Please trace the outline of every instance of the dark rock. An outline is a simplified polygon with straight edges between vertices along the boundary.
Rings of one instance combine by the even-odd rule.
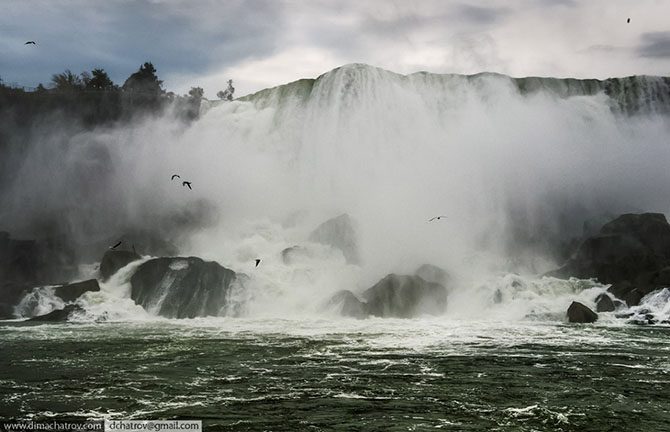
[[[364,292],[363,297],[366,301],[370,314],[381,317],[411,318],[424,314],[438,315],[445,312],[447,301],[447,292],[444,286],[428,282],[417,276],[402,276],[390,274],[375,285]]]
[[[354,264],[360,264],[356,233],[352,219],[346,213],[320,224],[309,236],[309,241],[325,244],[339,249],[342,251],[347,263]]]
[[[596,312],[611,312],[615,310],[615,305],[611,297],[606,294],[602,293],[595,298],[596,305]]]
[[[340,314],[344,316],[360,319],[367,318],[369,314],[366,303],[362,302],[350,291],[346,290],[342,290],[335,294],[329,301],[329,305],[336,305],[340,307]]]
[[[83,313],[85,310],[78,305],[67,305],[62,309],[55,310],[47,314],[34,317],[27,320],[33,322],[35,321],[44,322],[64,322],[69,320],[74,314]]]
[[[52,284],[54,280],[67,280],[74,276],[75,272],[74,258],[68,244],[65,240],[54,237],[41,240],[19,240],[11,238],[7,232],[1,232],[0,237],[0,319],[13,318],[14,307],[33,286]]]
[[[417,269],[414,274],[428,282],[435,283],[439,284],[446,287],[449,281],[450,277],[448,273],[443,269],[437,266],[429,264],[424,264]]]
[[[237,279],[236,273],[223,267],[215,262],[206,262],[196,257],[155,258],[140,265],[137,270],[131,278],[131,298],[151,313],[170,318],[192,318],[202,316],[219,316],[226,305],[227,298],[233,284]]]
[[[634,285],[627,281],[617,283],[613,284],[608,288],[608,292],[612,293],[615,297],[623,301],[630,307],[638,305],[640,301],[647,293],[647,292],[635,287]]]
[[[670,266],[663,268],[654,274],[652,281],[653,285],[661,287],[670,287]]]
[[[104,255],[101,261],[99,271],[102,282],[107,280],[120,269],[124,267],[131,262],[142,258],[136,253],[132,251],[122,250],[108,250]]]
[[[667,221],[665,215],[658,213],[644,213],[642,214],[625,214],[604,225],[601,229],[601,234],[610,234],[632,236],[648,247],[657,255],[666,257],[670,256],[670,226]]]
[[[41,252],[39,246],[35,240],[18,240],[12,239],[6,234],[1,242],[0,240],[0,281],[9,281],[17,283],[37,283],[40,279],[40,272],[44,265]]]
[[[101,291],[97,279],[91,279],[83,281],[64,285],[55,288],[54,292],[56,296],[60,297],[64,302],[73,302],[86,292],[96,292]]]
[[[547,275],[558,277],[596,278],[602,283],[613,284],[610,291],[631,306],[638,304],[641,297],[647,294],[666,281],[670,274],[664,272],[665,267],[670,267],[670,225],[663,214],[653,213],[625,214],[604,225],[597,235],[587,238],[563,267]]]
[[[573,301],[569,307],[567,311],[568,321],[572,323],[593,323],[598,319],[598,315],[586,306],[581,303]]]
[[[10,319],[15,318],[14,308],[31,289],[31,285],[11,282],[7,282],[0,285],[0,319]]]

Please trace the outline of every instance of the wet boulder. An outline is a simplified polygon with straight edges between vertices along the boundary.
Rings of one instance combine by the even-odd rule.
[[[614,302],[610,296],[604,293],[598,295],[595,300],[596,304],[596,312],[610,312],[615,311],[616,307]]]
[[[569,307],[567,311],[567,317],[569,322],[574,323],[592,323],[598,320],[598,315],[589,308],[581,303],[573,301]]]
[[[358,299],[351,291],[343,290],[336,293],[329,301],[328,305],[337,307],[341,315],[343,316],[361,319],[365,318],[369,316],[368,308],[366,304]]]
[[[380,317],[411,318],[426,314],[437,315],[445,313],[447,302],[447,291],[445,287],[439,284],[428,282],[417,276],[411,276],[390,274],[364,292],[362,296],[365,300],[370,314]]]
[[[599,233],[586,239],[564,266],[547,275],[559,277],[595,278],[602,283],[614,284],[611,292],[632,306],[637,304],[642,296],[652,291],[666,280],[665,268],[670,267],[670,225],[663,214],[652,213],[625,214],[604,225]]]
[[[435,283],[439,284],[446,287],[449,281],[449,274],[443,269],[437,266],[429,264],[423,264],[416,270],[414,274],[419,277],[428,282]]]
[[[87,292],[96,292],[100,291],[100,287],[96,279],[87,280],[63,285],[55,288],[54,294],[66,302],[72,302],[79,298],[83,294]]]
[[[640,301],[650,290],[637,288],[636,286],[627,281],[624,281],[612,284],[608,289],[608,292],[624,302],[630,307],[638,305]]]
[[[72,305],[67,305],[62,309],[54,310],[46,314],[30,318],[28,321],[33,322],[65,322],[71,319],[73,316],[84,313],[84,309],[78,305],[70,304]]]
[[[108,250],[104,255],[101,261],[99,271],[101,280],[106,281],[119,270],[128,264],[141,258],[138,254],[132,251],[120,250]]]
[[[323,223],[316,228],[309,236],[309,241],[324,244],[341,250],[348,264],[360,264],[360,260],[357,242],[357,236],[353,221],[350,216],[346,214],[342,214]]]
[[[170,318],[191,318],[205,316],[216,316],[221,314],[233,285],[238,279],[235,272],[225,268],[215,262],[208,262],[196,257],[174,257],[152,259],[140,265],[131,278],[131,298],[138,304],[151,313]]]

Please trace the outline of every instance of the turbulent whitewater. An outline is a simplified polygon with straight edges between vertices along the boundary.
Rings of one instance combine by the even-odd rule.
[[[36,219],[54,217],[64,222],[82,245],[130,226],[156,229],[179,247],[183,256],[193,255],[217,262],[250,278],[245,288],[232,294],[242,316],[285,316],[322,314],[324,301],[340,289],[360,292],[390,273],[409,274],[426,262],[446,269],[452,277],[453,294],[447,314],[476,314],[493,304],[479,291],[493,292],[511,271],[524,277],[523,288],[546,304],[547,298],[562,299],[552,306],[529,307],[508,314],[518,319],[532,311],[556,314],[563,311],[569,294],[577,291],[569,282],[536,280],[537,276],[563,263],[578,240],[621,212],[668,211],[670,174],[669,78],[631,77],[605,81],[543,78],[513,78],[492,73],[469,76],[420,73],[405,76],[358,63],[336,69],[321,76],[262,91],[233,102],[213,102],[189,129],[166,118],[148,119],[131,127],[79,133],[62,146],[62,137],[41,136],[44,145],[34,146],[16,176],[17,189],[2,196],[4,222],[19,228]],[[350,262],[339,249],[309,241],[310,232],[324,220],[346,212],[356,224],[357,263]],[[282,250],[295,246],[308,247],[288,264],[282,260]],[[115,299],[129,297],[123,282],[120,286],[102,288]],[[175,171],[193,183],[193,192],[168,179]],[[94,276],[90,266],[81,271],[81,278]],[[445,214],[448,218],[429,223],[432,216]],[[254,269],[254,259],[262,257],[262,265]]]
[[[0,417],[30,419],[69,418],[203,419],[206,430],[606,430],[611,424],[622,430],[666,430],[668,423],[668,328],[670,290],[662,288],[644,297],[638,306],[600,313],[595,325],[567,325],[564,314],[573,300],[591,308],[608,287],[593,280],[561,280],[541,275],[560,266],[583,238],[620,213],[650,211],[668,214],[670,199],[670,89],[667,77],[637,77],[603,80],[515,78],[494,74],[467,76],[418,73],[406,76],[364,65],[347,65],[317,77],[262,91],[235,101],[208,103],[198,121],[186,128],[169,115],[143,120],[126,127],[67,134],[59,130],[38,131],[39,142],[26,143],[25,159],[17,165],[13,183],[0,193],[0,220],[19,234],[30,235],[45,221],[57,220],[78,245],[79,279],[98,278],[98,263],[110,239],[130,228],[158,233],[161,241],[132,244],[143,257],[126,265],[76,300],[78,307],[66,325],[3,320],[0,331]],[[345,289],[358,296],[390,274],[411,275],[421,267],[448,282],[445,313],[411,319],[344,319],[328,299]],[[158,316],[174,297],[188,297],[188,289],[171,293],[172,284],[194,267],[210,267],[234,280],[225,291],[225,307],[207,317],[172,319]],[[219,263],[224,269],[191,258],[154,262],[165,273],[156,291],[143,296],[133,292],[133,277],[152,259],[151,248],[159,255],[194,256]],[[40,315],[65,306],[54,285],[35,289],[15,307],[18,317]],[[634,318],[652,315],[658,325],[634,326],[615,316],[622,312]],[[193,310],[213,310],[209,298],[193,299]],[[192,191],[169,179],[174,172],[192,183]],[[323,222],[334,218],[335,228],[323,228]]]

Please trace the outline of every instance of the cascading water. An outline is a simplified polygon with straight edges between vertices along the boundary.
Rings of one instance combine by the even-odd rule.
[[[312,80],[302,80],[251,95],[234,102],[214,103],[190,129],[182,130],[167,119],[151,119],[128,129],[81,135],[65,155],[66,169],[78,170],[86,148],[103,148],[111,164],[104,201],[90,202],[90,207],[116,219],[139,221],[150,219],[160,225],[174,208],[191,209],[207,201],[217,215],[194,233],[181,237],[182,250],[250,276],[244,288],[231,293],[237,312],[249,316],[284,316],[320,314],[327,299],[339,290],[363,291],[388,273],[411,273],[424,262],[438,265],[453,275],[452,301],[472,304],[474,290],[511,271],[522,273],[528,293],[557,298],[562,311],[568,298],[551,292],[570,290],[568,281],[534,281],[535,276],[556,267],[565,256],[565,244],[582,235],[586,221],[604,221],[610,215],[639,210],[668,211],[670,174],[665,162],[670,160],[668,112],[670,105],[668,79],[653,77],[595,80],[532,78],[515,79],[493,73],[468,76],[419,73],[405,76],[364,65],[346,65]],[[308,241],[309,232],[326,219],[347,212],[356,222],[361,265],[348,264],[339,250]],[[296,244],[305,247],[308,252],[290,265],[281,260],[281,251]],[[194,184],[191,191],[168,179],[175,171]],[[528,298],[526,308],[509,316],[523,316],[538,309]],[[53,189],[64,185],[47,186],[49,196],[64,196]],[[26,187],[42,188],[46,185],[26,180]],[[430,217],[445,214],[447,219],[428,223]],[[29,165],[18,175],[27,178],[32,172]],[[489,296],[476,304],[488,308]],[[262,257],[262,264],[254,269],[254,259]],[[558,308],[543,307],[542,311],[556,313]],[[75,213],[70,225],[78,226]],[[47,156],[38,159],[48,165]]]
[[[230,102],[215,103],[188,129],[168,116],[118,128],[84,133],[64,141],[46,133],[16,174],[17,194],[0,196],[0,217],[18,226],[31,215],[57,215],[81,241],[105,239],[129,226],[162,233],[179,247],[182,258],[157,262],[144,255],[75,300],[78,307],[68,324],[7,322],[0,325],[0,417],[38,420],[68,419],[203,419],[206,430],[426,430],[604,430],[615,423],[620,430],[666,430],[668,423],[669,326],[631,326],[629,322],[663,324],[670,313],[668,288],[652,292],[631,309],[616,301],[613,311],[599,313],[596,325],[564,325],[566,309],[575,300],[593,309],[608,287],[590,280],[561,280],[539,275],[558,266],[583,236],[624,211],[667,211],[670,198],[668,95],[667,79],[646,77],[605,80],[516,79],[494,74],[463,76],[420,73],[404,76],[363,65],[348,65],[313,80],[303,80]],[[382,279],[430,290],[409,277],[420,267],[424,277],[444,280],[448,291],[445,315],[397,318],[341,319],[331,299],[336,292],[354,303]],[[51,286],[35,290],[18,308],[27,316],[63,306]],[[233,273],[189,256],[212,260],[237,273],[225,293],[225,303],[201,282],[212,275]],[[205,309],[220,309],[222,316],[172,320],[155,314],[168,308],[170,318]],[[81,280],[98,276],[92,265],[81,267]],[[175,173],[192,183],[192,191],[169,179]],[[194,281],[193,289],[169,289],[178,280]],[[147,253],[142,239],[121,247]],[[173,296],[192,307],[174,312]],[[134,277],[151,282],[135,292]]]

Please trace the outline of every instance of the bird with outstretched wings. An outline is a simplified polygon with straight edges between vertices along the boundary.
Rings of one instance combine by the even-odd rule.
[[[183,181],[182,184],[182,186],[186,186],[191,190],[192,190],[191,183],[192,182],[187,181]]]

